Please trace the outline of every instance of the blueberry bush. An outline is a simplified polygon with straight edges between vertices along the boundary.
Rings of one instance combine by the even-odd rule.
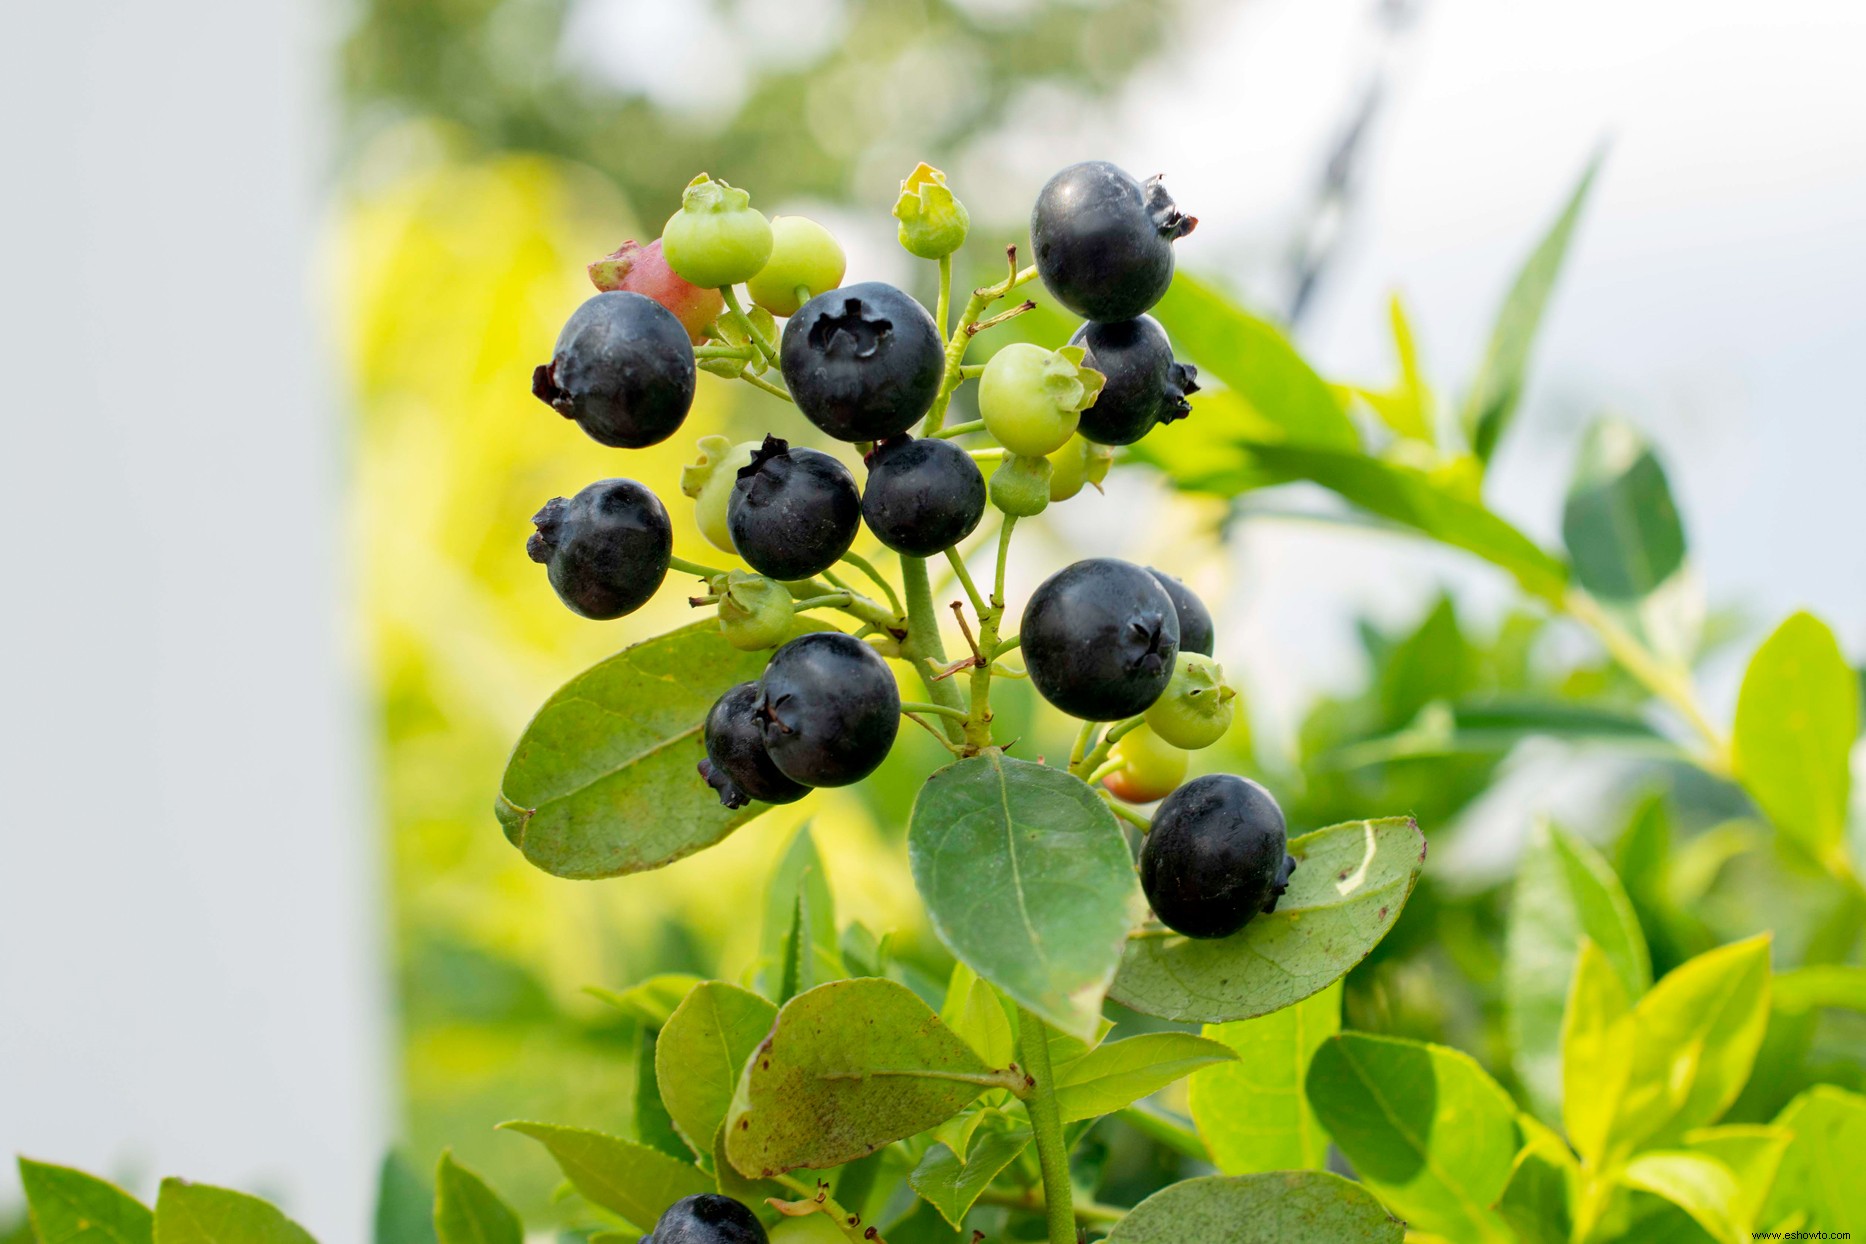
[[[1161,185],[1097,161],[1058,172],[1034,205],[1031,266],[1009,245],[1002,277],[955,297],[952,272],[971,220],[940,172],[922,165],[901,184],[899,240],[939,272],[933,308],[881,282],[846,283],[842,248],[814,221],[760,215],[746,190],[698,176],[660,237],[589,265],[598,292],[571,316],[532,389],[552,410],[623,455],[677,434],[704,370],[782,399],[760,439],[703,438],[674,506],[630,478],[602,479],[540,508],[526,549],[568,609],[590,620],[630,615],[676,577],[698,620],[601,660],[546,701],[514,747],[494,808],[509,843],[549,875],[591,881],[632,876],[717,848],[771,807],[861,782],[931,746],[941,761],[914,774],[906,865],[951,969],[942,981],[896,956],[889,936],[837,918],[823,856],[806,826],[770,877],[758,963],[737,981],[663,974],[603,996],[640,1034],[633,1111],[611,1129],[512,1121],[560,1166],[577,1240],[663,1244],[983,1241],[1733,1241],[1759,1230],[1844,1230],[1866,1218],[1857,1166],[1866,1149],[1862,887],[1849,763],[1860,732],[1860,679],[1823,623],[1803,613],[1783,621],[1752,655],[1727,729],[1697,699],[1692,668],[1716,638],[1690,599],[1686,534],[1657,453],[1619,423],[1590,432],[1562,516],[1563,550],[1543,548],[1486,504],[1485,474],[1516,412],[1538,323],[1593,177],[1586,177],[1509,292],[1482,368],[1456,414],[1440,410],[1394,305],[1399,377],[1390,387],[1326,382],[1273,326],[1175,267],[1175,243],[1194,228]],[[1101,484],[1112,465],[1225,501],[1236,523],[1267,490],[1301,482],[1336,494],[1342,522],[1433,541],[1500,568],[1522,597],[1490,643],[1468,636],[1448,600],[1409,634],[1367,633],[1375,686],[1311,714],[1296,761],[1256,755],[1240,722],[1211,610],[1170,570],[1086,557],[1022,586],[1006,574],[1018,524]],[[1543,736],[1641,757],[1656,780],[1611,851],[1556,824],[1537,828],[1512,882],[1455,896],[1426,870],[1426,829],[1472,804],[1512,747]],[[150,1210],[102,1179],[25,1159],[19,1169],[39,1241],[307,1241],[280,1211],[241,1193],[168,1179]],[[448,1153],[430,1182],[393,1157],[384,1166],[377,1240],[517,1244],[525,1230],[505,1199]],[[1081,724],[1071,748],[1046,756],[1004,709],[1020,685]],[[968,363],[975,339],[1042,323],[1036,290],[1090,320],[1052,346],[1024,337]],[[1700,900],[1734,867],[1762,912],[1790,893],[1801,917],[1766,923]],[[1554,672],[1528,659],[1534,640],[1558,625],[1593,637],[1593,652]],[[1498,1015],[1502,1048],[1454,1049],[1458,1009]],[[690,519],[727,564],[676,557],[672,529]],[[851,551],[864,528],[898,559],[883,566]],[[1187,752],[1205,751],[1233,770],[1188,778]],[[932,562],[950,570],[955,600],[936,601]],[[941,605],[955,615],[964,648],[946,650]],[[1186,1080],[1183,1115],[1158,1096]]]

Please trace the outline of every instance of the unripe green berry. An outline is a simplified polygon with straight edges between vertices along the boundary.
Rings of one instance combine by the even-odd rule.
[[[1114,744],[1109,759],[1121,762],[1121,766],[1104,778],[1104,784],[1111,793],[1126,802],[1140,804],[1153,802],[1163,798],[1183,783],[1189,770],[1189,757],[1187,752],[1164,741],[1145,725],[1130,731]]]
[[[668,220],[662,234],[663,252],[669,265],[681,278],[704,288],[723,288],[749,280],[764,267],[772,252],[773,236],[770,222],[750,205],[748,192],[701,174],[686,187],[681,208]]]
[[[1042,512],[1049,505],[1051,465],[1045,457],[1010,456],[1003,461],[992,475],[988,485],[988,494],[992,504],[1005,514],[1015,517],[1030,517]]]
[[[1222,667],[1210,657],[1194,652],[1180,651],[1166,689],[1145,714],[1148,726],[1166,742],[1180,748],[1197,750],[1214,744],[1226,733],[1232,722],[1235,690],[1225,683]]]
[[[753,302],[777,317],[795,315],[804,301],[839,286],[846,270],[846,256],[834,236],[819,223],[799,216],[777,216],[771,220],[773,243],[771,254],[763,269],[747,281],[747,291]]]
[[[1098,489],[1110,470],[1113,460],[1113,450],[1075,435],[1061,447],[1047,456],[1052,466],[1050,481],[1050,501],[1055,502],[1067,500],[1078,494],[1086,484]]]
[[[725,575],[718,608],[721,632],[731,646],[742,651],[757,651],[776,647],[791,638],[795,618],[794,599],[786,586],[760,575],[733,569]]]
[[[952,194],[941,171],[921,162],[901,184],[901,192],[892,213],[900,222],[898,237],[901,245],[917,257],[936,260],[952,254],[964,243],[969,230],[969,215],[963,204]]]
[[[988,361],[979,382],[978,403],[987,431],[1011,453],[1027,457],[1043,457],[1062,447],[1076,430],[1081,411],[1092,405],[1104,384],[1103,374],[1081,366],[1085,351],[1077,345],[1052,351],[1035,344],[1019,342],[1006,345]]]
[[[736,554],[727,523],[728,506],[739,470],[750,464],[762,442],[752,441],[734,445],[725,436],[709,435],[698,441],[699,457],[694,463],[683,468],[680,483],[681,493],[694,500],[696,524],[707,541],[724,552]]]
[[[658,239],[643,247],[632,240],[625,241],[616,251],[586,266],[591,281],[599,291],[626,291],[640,293],[655,300],[672,312],[688,332],[690,340],[697,345],[704,340],[706,330],[724,311],[724,301],[718,290],[699,287],[681,278],[667,263],[662,242]]]

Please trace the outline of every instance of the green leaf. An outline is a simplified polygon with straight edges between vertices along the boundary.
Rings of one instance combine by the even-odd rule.
[[[1328,1172],[1288,1171],[1235,1176],[1205,1176],[1174,1183],[1141,1202],[1109,1233],[1106,1244],[1190,1244],[1194,1241],[1230,1244],[1401,1244],[1406,1230],[1375,1198],[1357,1184]]]
[[[386,1154],[380,1169],[374,1220],[374,1244],[438,1244],[433,1221],[434,1194],[416,1169],[399,1152],[391,1151]]]
[[[1577,580],[1585,589],[1604,599],[1627,601],[1643,598],[1664,583],[1684,562],[1687,541],[1663,466],[1636,429],[1617,420],[1600,420],[1589,431],[1564,505],[1563,536]]]
[[[1655,1150],[1634,1156],[1618,1173],[1623,1185],[1657,1195],[1685,1212],[1715,1239],[1726,1244],[1742,1244],[1748,1234],[1739,1226],[1735,1208],[1741,1192],[1734,1175],[1726,1165],[1710,1156],[1688,1152]]]
[[[312,1236],[277,1209],[262,1200],[235,1191],[171,1178],[162,1181],[155,1210],[153,1238],[156,1244],[315,1244]]]
[[[1204,1067],[1236,1061],[1237,1053],[1220,1042],[1180,1031],[1145,1034],[1101,1045],[1078,1058],[1055,1068],[1056,1101],[1064,1123],[1097,1117],[1123,1108]]]
[[[1256,436],[1295,444],[1355,451],[1360,437],[1336,396],[1274,325],[1241,309],[1210,285],[1181,273],[1152,313],[1168,331],[1178,354],[1198,364],[1207,379],[1216,379],[1249,404]],[[1212,428],[1192,428],[1192,434],[1212,439]],[[1167,435],[1173,424],[1156,431],[1156,436]]]
[[[76,1169],[37,1162],[22,1157],[17,1160],[24,1193],[39,1244],[150,1244],[153,1239],[153,1215],[146,1207],[114,1185]]]
[[[1308,480],[1335,492],[1353,504],[1446,544],[1469,552],[1509,572],[1527,593],[1549,602],[1559,602],[1568,584],[1568,568],[1523,533],[1476,501],[1424,471],[1355,454],[1252,442],[1254,465],[1274,482]]]
[[[517,1215],[477,1174],[455,1162],[450,1150],[442,1154],[437,1170],[434,1221],[440,1244],[523,1244],[523,1227]]]
[[[1394,924],[1423,867],[1426,840],[1409,817],[1337,825],[1290,840],[1289,852],[1300,862],[1274,912],[1256,916],[1238,934],[1220,940],[1190,939],[1147,928],[1132,938],[1109,996],[1134,1010],[1179,1022],[1219,1023],[1249,1019],[1287,1007],[1329,986],[1363,959]]]
[[[612,991],[598,986],[585,986],[585,992],[631,1016],[644,1025],[657,1030],[666,1024],[672,1013],[694,988],[702,983],[702,978],[693,975],[672,973],[654,976],[622,991]]]
[[[655,1031],[644,1026],[637,1034],[635,1058],[636,1080],[634,1104],[635,1136],[642,1144],[683,1162],[702,1152],[687,1145],[675,1129],[659,1089],[656,1068],[658,1043]]]
[[[1776,1178],[1782,1160],[1794,1135],[1785,1128],[1763,1125],[1731,1125],[1694,1130],[1684,1136],[1686,1150],[1718,1160],[1734,1174],[1739,1192],[1732,1205],[1732,1217],[1745,1234],[1753,1229]]]
[[[1013,1060],[1015,1052],[1015,1033],[1000,997],[992,987],[963,962],[956,962],[951,974],[940,1017],[952,1031],[966,1041],[989,1066],[1006,1066]]]
[[[1548,1121],[1559,1117],[1562,1097],[1562,1017],[1583,938],[1597,946],[1617,971],[1628,995],[1637,999],[1650,984],[1650,963],[1644,938],[1630,902],[1610,866],[1590,844],[1545,823],[1537,827],[1519,865],[1509,915],[1504,972],[1508,1022],[1515,1067],[1535,1114]]]
[[[1021,1154],[1031,1141],[1032,1131],[996,1116],[1001,1122],[980,1127],[963,1160],[942,1142],[931,1145],[909,1177],[909,1185],[922,1198],[934,1206],[941,1216],[955,1228],[961,1227],[965,1215],[998,1174]]]
[[[686,1196],[713,1191],[714,1181],[697,1167],[643,1145],[589,1130],[532,1122],[517,1121],[500,1124],[500,1128],[531,1137],[545,1146],[577,1192],[594,1204],[617,1213],[641,1229],[651,1229],[669,1206]]]
[[[1021,1086],[1022,1076],[988,1066],[908,988],[881,978],[862,978],[828,983],[794,998],[781,1009],[773,1028],[747,1064],[726,1120],[727,1153],[733,1166],[746,1175],[766,1178],[801,1166],[822,1169],[855,1160],[886,1144],[937,1126],[987,1088]]]
[[[737,810],[727,810],[697,773],[703,719],[713,702],[733,685],[758,677],[769,653],[741,653],[727,644],[709,619],[624,649],[573,679],[546,701],[516,744],[494,806],[508,839],[536,866],[557,876],[578,879],[611,877],[659,868],[718,842],[767,807],[756,802]]]
[[[1769,1008],[1769,938],[1766,934],[1713,950],[1686,962],[1657,983],[1632,1011],[1633,1048],[1626,1088],[1610,1130],[1608,1152],[1624,1154],[1642,1148],[1666,1147],[1687,1131],[1715,1121],[1736,1097],[1747,1079],[1765,1031]]]
[[[656,1049],[656,1075],[662,1097],[677,1131],[696,1153],[711,1152],[712,1141],[726,1117],[745,1066],[776,1020],[779,1009],[765,998],[724,982],[708,981],[692,989],[660,1033]]]
[[[1518,1120],[1527,1140],[1518,1153],[1496,1208],[1524,1244],[1570,1244],[1575,1207],[1580,1192],[1581,1174],[1574,1157],[1562,1139],[1531,1116],[1519,1115]]]
[[[1777,974],[1773,983],[1773,1003],[1777,1010],[1788,1013],[1799,1013],[1818,1008],[1836,1008],[1866,1013],[1866,967],[1836,964],[1817,964],[1794,969]]]
[[[1190,1114],[1218,1169],[1227,1175],[1325,1166],[1328,1142],[1304,1094],[1304,1079],[1316,1048],[1340,1029],[1342,989],[1338,982],[1291,1006],[1251,1020],[1206,1026],[1203,1033],[1236,1050],[1238,1060],[1200,1070],[1189,1081]]]
[[[1775,1183],[1757,1225],[1832,1230],[1843,1224],[1866,1221],[1866,1182],[1859,1175],[1859,1155],[1866,1153],[1866,1096],[1831,1086],[1812,1087],[1789,1103],[1775,1120],[1775,1125],[1794,1135],[1780,1162]]]
[[[1776,827],[1824,864],[1845,867],[1843,842],[1850,790],[1849,755],[1860,728],[1860,688],[1830,629],[1805,611],[1789,617],[1757,650],[1742,681],[1732,742],[1735,774]]]
[[[834,904],[824,864],[808,824],[796,832],[770,880],[761,936],[761,958],[765,991],[780,1003],[828,979],[837,979],[844,975]]]
[[[1465,402],[1461,420],[1477,456],[1490,460],[1520,401],[1533,346],[1546,305],[1563,264],[1571,237],[1601,162],[1598,154],[1588,165],[1560,215],[1521,268],[1496,319],[1484,359]]]
[[[1062,770],[989,753],[942,768],[929,779],[915,802],[908,836],[913,876],[936,933],[953,954],[1010,997],[1062,1031],[1087,1037],[1100,1021],[1102,999],[1120,961],[1127,933],[1140,919],[1145,907],[1128,847],[1115,816],[1086,784]]]
[[[1586,1090],[1563,1094],[1562,1119],[1569,1138],[1582,1155],[1597,1166],[1605,1155],[1614,1119],[1624,1094],[1632,1060],[1633,1032],[1632,1001],[1623,977],[1596,945],[1584,939],[1580,947],[1562,1023],[1561,1042],[1564,1082],[1587,1086]]]
[[[1415,1229],[1461,1241],[1508,1241],[1513,1237],[1494,1209],[1510,1177],[1518,1146],[1514,1107],[1506,1093],[1469,1056],[1449,1048],[1357,1033],[1342,1033],[1321,1044],[1311,1063],[1305,1088],[1318,1117],[1366,1184]]]

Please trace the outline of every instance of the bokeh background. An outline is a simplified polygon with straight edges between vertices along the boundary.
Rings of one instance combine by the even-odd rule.
[[[634,1093],[635,1021],[584,992],[664,973],[754,970],[764,882],[798,824],[812,822],[843,918],[895,933],[907,961],[941,971],[901,861],[906,807],[937,753],[914,744],[871,783],[764,816],[720,850],[643,877],[589,885],[545,877],[508,848],[489,810],[507,747],[550,690],[601,655],[685,620],[678,591],[621,623],[587,624],[561,610],[521,545],[539,503],[624,468],[529,397],[528,376],[587,287],[582,265],[630,237],[650,239],[700,169],[749,187],[765,211],[815,215],[844,238],[853,274],[930,293],[930,275],[896,248],[887,207],[917,159],[942,165],[975,219],[961,277],[993,275],[1045,176],[1080,157],[1161,173],[1200,223],[1180,262],[1282,319],[1328,376],[1381,383],[1393,373],[1386,299],[1402,293],[1433,380],[1456,398],[1513,271],[1592,154],[1608,154],[1545,330],[1523,416],[1489,484],[1497,508],[1552,543],[1580,430],[1603,411],[1630,419],[1661,446],[1692,533],[1692,583],[1712,617],[1703,684],[1726,713],[1750,638],[1792,607],[1816,608],[1855,658],[1866,649],[1866,416],[1856,361],[1866,334],[1866,10],[1846,0],[1567,0],[1499,6],[1474,0],[355,0],[69,2],[13,8],[0,56],[10,280],[0,306],[6,602],[0,621],[0,776],[11,799],[0,869],[0,1148],[116,1173],[140,1188],[170,1170],[272,1193],[327,1240],[361,1239],[377,1160],[395,1142],[425,1166],[447,1144],[543,1222],[556,1178],[541,1152],[490,1127],[515,1116],[610,1126]],[[1188,501],[1133,471],[1047,514],[1016,552],[1014,582],[1092,549],[1174,568],[1218,607],[1221,656],[1246,686],[1249,728],[1195,765],[1282,774],[1295,822],[1415,810],[1434,837],[1432,883],[1348,995],[1350,1021],[1494,1048],[1497,886],[1539,816],[1605,840],[1656,791],[1686,833],[1736,814],[1661,765],[1547,742],[1395,772],[1336,764],[1343,745],[1399,728],[1436,698],[1475,689],[1626,695],[1584,646],[1518,606],[1497,576],[1443,552],[1334,525],[1309,496]],[[771,398],[708,377],[684,433],[625,467],[671,500],[694,437],[802,427]],[[1729,929],[1795,925],[1791,901],[1721,879],[1727,835],[1704,849],[1709,875],[1669,959]],[[1061,726],[1024,705],[1031,737],[1067,745]],[[674,503],[677,553],[706,555]],[[1033,315],[1017,331],[1054,339],[1063,321]]]

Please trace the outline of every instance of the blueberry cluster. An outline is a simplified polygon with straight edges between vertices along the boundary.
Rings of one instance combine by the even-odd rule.
[[[743,190],[701,175],[655,242],[627,244],[589,267],[599,292],[574,312],[533,381],[534,394],[603,445],[635,449],[667,441],[687,418],[701,369],[786,396],[819,434],[857,448],[867,469],[861,483],[839,457],[773,435],[740,443],[710,435],[680,481],[703,537],[751,568],[722,572],[674,558],[671,521],[659,498],[631,479],[606,479],[540,509],[527,548],[566,605],[585,618],[616,619],[645,605],[675,566],[703,576],[724,638],[740,650],[774,650],[762,676],[720,695],[705,719],[699,773],[727,808],[795,802],[813,788],[860,782],[887,757],[904,710],[886,655],[925,658],[899,605],[859,599],[835,576],[864,524],[881,544],[911,560],[947,554],[978,527],[990,502],[1010,525],[1103,480],[1117,448],[1188,414],[1197,379],[1151,314],[1173,279],[1175,241],[1194,228],[1156,178],[1141,182],[1104,161],[1064,168],[1043,187],[1030,218],[1035,264],[994,287],[979,290],[954,335],[909,294],[879,281],[844,285],[845,255],[830,232],[804,217],[765,218]],[[1267,791],[1239,777],[1208,777],[1186,784],[1187,751],[1212,745],[1231,724],[1234,694],[1215,660],[1212,615],[1180,580],[1114,558],[1090,558],[1058,570],[1029,597],[1015,641],[1036,691],[1066,714],[1110,726],[1098,749],[1072,768],[1123,801],[1161,804],[1141,856],[1142,883],[1160,919],[1190,937],[1225,937],[1276,903],[1290,872],[1281,813]],[[980,367],[960,367],[970,337],[1032,304],[980,321],[981,308],[1034,276],[1085,322],[1063,347],[1008,343]],[[915,255],[945,261],[964,240],[970,220],[937,171],[921,165],[901,187],[900,242]],[[943,427],[944,411],[962,379],[977,377],[978,423]],[[799,626],[798,612],[837,607],[867,623],[858,635]],[[964,721],[965,756],[992,745],[988,710],[946,708]],[[972,593],[982,632],[994,641],[1004,605]],[[968,451],[958,438],[982,432],[996,445]],[[978,658],[987,687],[996,652]]]

